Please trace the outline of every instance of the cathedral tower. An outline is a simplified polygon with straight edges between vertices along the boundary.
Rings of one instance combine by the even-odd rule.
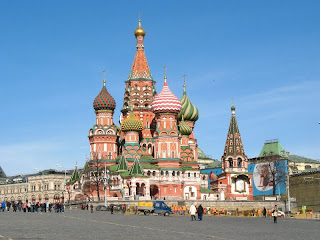
[[[158,163],[159,167],[180,167],[181,163],[180,156],[180,143],[178,131],[177,120],[177,116],[181,109],[181,104],[179,100],[170,90],[167,83],[167,77],[165,76],[164,80],[164,84],[162,90],[155,98],[152,104],[152,109],[155,114],[156,130],[154,134],[155,148],[155,152],[154,157]]]
[[[113,119],[114,110],[116,106],[116,103],[114,99],[106,89],[106,82],[104,78],[102,89],[98,95],[93,102],[93,106],[95,110],[96,116],[96,122],[94,126],[89,131],[90,153],[90,160],[106,160],[110,166],[111,165],[115,164],[118,155],[118,151],[117,142],[120,128],[114,124]]]
[[[156,93],[155,86],[155,81],[154,81],[150,70],[148,64],[145,54],[144,48],[144,44],[145,30],[141,27],[141,22],[139,19],[139,23],[138,28],[134,32],[137,42],[137,50],[130,73],[127,81],[125,81],[126,86],[124,96],[124,100],[123,107],[121,111],[122,115],[120,120],[122,121],[128,118],[130,112],[130,108],[133,107],[133,111],[135,116],[142,122],[143,128],[141,134],[140,144],[143,155],[152,155],[153,149],[153,142],[152,137],[154,130],[154,114],[151,109],[151,105],[153,100]],[[124,134],[121,134],[121,139],[124,139]]]
[[[222,165],[222,169],[226,172],[247,172],[248,168],[248,159],[246,155],[245,154],[244,149],[239,130],[235,114],[235,107],[236,106],[232,105],[231,110],[231,117],[227,138],[224,153],[221,159]]]

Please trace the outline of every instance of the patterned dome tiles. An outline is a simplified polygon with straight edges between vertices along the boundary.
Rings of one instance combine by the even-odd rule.
[[[131,111],[127,119],[122,122],[121,126],[121,130],[124,131],[142,131],[143,127],[143,126],[140,120],[137,119],[134,114],[133,111]]]
[[[161,92],[155,97],[152,103],[152,108],[153,112],[157,113],[164,112],[170,112],[179,113],[181,110],[181,104],[179,100],[170,90],[166,82],[165,82]]]
[[[93,102],[93,106],[96,111],[99,110],[114,110],[116,107],[116,103],[114,99],[110,94],[105,87],[104,85],[102,89],[100,92]]]

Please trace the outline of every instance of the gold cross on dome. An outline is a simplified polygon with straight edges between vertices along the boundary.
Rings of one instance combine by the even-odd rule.
[[[103,73],[104,76],[103,81],[103,82],[104,87],[106,82],[105,78],[106,70],[104,68]]]

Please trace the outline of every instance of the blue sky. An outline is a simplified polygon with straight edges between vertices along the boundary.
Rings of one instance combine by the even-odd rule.
[[[236,107],[236,114],[246,153],[249,158],[257,156],[266,140],[278,138],[285,149],[291,153],[313,158],[320,159],[319,91],[320,87],[320,30],[319,1],[17,1],[1,0],[0,5],[0,79],[1,83],[0,106],[0,165],[7,175],[33,173],[35,167],[41,169],[56,168],[57,163],[68,169],[73,168],[76,162],[82,166],[89,151],[88,131],[96,121],[92,102],[101,89],[103,76],[102,70],[107,68],[107,88],[117,102],[114,119],[118,123],[124,92],[124,82],[128,77],[136,50],[133,32],[137,26],[139,12],[141,12],[142,26],[146,31],[145,48],[147,58],[159,93],[163,83],[163,66],[167,65],[168,85],[180,99],[182,95],[183,74],[187,74],[187,95],[200,112],[200,119],[196,122],[195,133],[199,145],[208,156],[220,159],[223,152],[231,114],[232,96]]]

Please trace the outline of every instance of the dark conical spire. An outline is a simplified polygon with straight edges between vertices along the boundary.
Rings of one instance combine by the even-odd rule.
[[[124,155],[121,155],[118,166],[117,171],[119,172],[123,172],[128,171],[128,166],[126,158],[125,159]]]
[[[130,175],[143,175],[143,170],[138,159],[139,158],[136,158],[130,170]]]
[[[246,157],[244,150],[243,144],[242,142],[240,133],[235,114],[235,109],[234,105],[232,105],[231,110],[232,113],[229,127],[228,134],[225,146],[224,155],[222,156],[241,156]]]
[[[73,183],[79,180],[80,179],[80,175],[77,167],[77,163],[75,166],[75,168],[72,175],[70,179],[70,182]]]

